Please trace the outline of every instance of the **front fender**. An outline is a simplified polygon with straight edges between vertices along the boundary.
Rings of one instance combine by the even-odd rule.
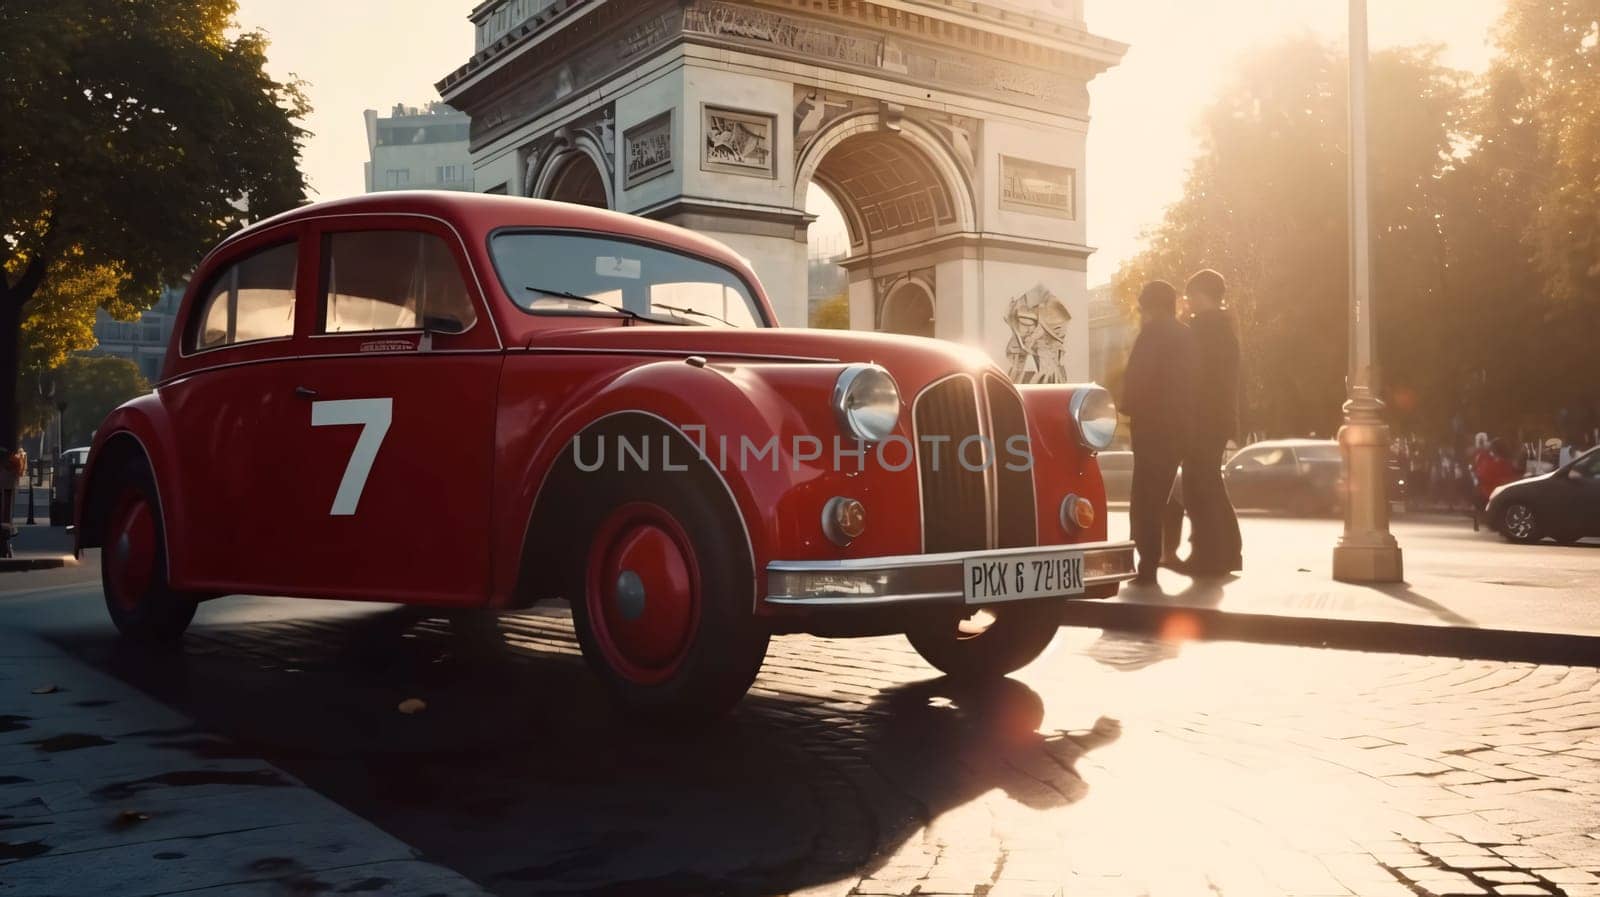
[[[1070,411],[1073,394],[1093,384],[1078,385],[1019,385],[1028,421],[1030,445],[1033,457],[1038,525],[1041,543],[1101,541],[1106,540],[1108,506],[1103,479],[1095,453],[1084,446],[1078,437],[1078,429]],[[1096,512],[1094,525],[1088,531],[1064,529],[1060,520],[1061,501],[1070,493],[1091,501]],[[1054,538],[1046,538],[1045,534],[1054,534]]]
[[[497,482],[508,484],[498,516],[495,594],[501,602],[514,601],[524,544],[547,476],[561,452],[574,450],[574,440],[595,422],[617,414],[643,413],[668,422],[699,450],[693,461],[710,468],[726,487],[745,525],[759,588],[764,588],[765,564],[776,557],[822,559],[913,552],[921,542],[919,524],[898,519],[895,509],[916,506],[915,464],[896,472],[881,469],[872,457],[844,456],[835,464],[835,449],[854,450],[854,441],[845,439],[831,409],[831,391],[844,364],[737,363],[696,365],[679,360],[653,362],[602,373],[580,358],[568,360],[567,371],[554,372],[549,359],[527,364],[509,360],[502,390],[502,420],[497,442]],[[828,499],[843,493],[868,505],[869,531],[846,549],[829,542],[821,531],[821,510]],[[595,476],[672,475],[672,471],[648,468],[664,466],[658,449],[643,460],[608,446]],[[546,405],[553,377],[569,386],[560,405]],[[585,464],[594,465],[599,457],[594,446],[582,446]]]

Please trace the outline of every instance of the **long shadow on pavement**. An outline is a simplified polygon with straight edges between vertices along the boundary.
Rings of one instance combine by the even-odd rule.
[[[1044,708],[1038,695],[1016,679],[963,688],[941,678],[893,682],[847,706],[827,690],[828,673],[818,668],[813,685],[797,671],[810,662],[780,641],[773,646],[780,663],[732,717],[701,732],[672,735],[634,725],[614,711],[579,659],[565,614],[467,615],[448,621],[403,608],[337,618],[203,626],[191,633],[184,653],[158,656],[105,644],[76,646],[120,675],[283,768],[441,862],[504,894],[682,895],[783,893],[868,872],[941,816],[997,789],[1030,810],[1068,805],[1088,792],[1074,765],[1083,754],[1118,737],[1118,723],[1103,718],[1083,732],[1041,732]],[[397,708],[407,697],[422,700],[426,708],[408,715]]]

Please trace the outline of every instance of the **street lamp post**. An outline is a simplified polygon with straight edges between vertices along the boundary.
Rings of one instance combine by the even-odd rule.
[[[1389,530],[1389,503],[1387,493],[1387,457],[1390,435],[1383,417],[1384,404],[1379,397],[1371,288],[1369,212],[1369,149],[1367,127],[1367,21],[1365,0],[1349,0],[1350,345],[1344,418],[1339,434],[1348,491],[1343,534],[1333,552],[1333,575],[1336,580],[1352,582],[1398,582],[1403,580],[1402,550]]]

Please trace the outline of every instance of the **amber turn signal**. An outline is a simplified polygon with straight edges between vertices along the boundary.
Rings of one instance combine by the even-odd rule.
[[[1064,531],[1071,532],[1088,530],[1094,525],[1096,514],[1093,504],[1089,501],[1074,494],[1070,494],[1063,500],[1060,511],[1060,521]]]
[[[825,534],[833,542],[841,547],[846,547],[865,531],[865,509],[862,503],[855,499],[835,496],[828,501],[823,510],[822,517],[822,527]]]

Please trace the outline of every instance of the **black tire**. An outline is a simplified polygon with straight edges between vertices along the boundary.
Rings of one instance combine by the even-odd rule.
[[[1500,513],[1498,530],[1507,541],[1518,544],[1528,544],[1540,541],[1545,537],[1537,511],[1530,505],[1524,502],[1510,502]]]
[[[110,491],[101,556],[102,579],[106,608],[117,630],[125,637],[144,644],[168,646],[178,643],[194,616],[198,601],[194,596],[171,589],[168,579],[165,536],[157,490],[147,464],[141,459],[133,459],[104,484]],[[130,517],[142,513],[148,516],[136,522]]]
[[[585,660],[620,705],[630,713],[658,725],[683,726],[706,722],[727,713],[747,693],[764,659],[771,632],[754,615],[754,574],[742,523],[726,492],[693,473],[632,475],[596,482],[572,509],[574,541],[568,546],[566,580],[576,631]],[[698,575],[697,614],[672,662],[658,669],[629,670],[627,653],[610,634],[605,601],[622,602],[620,587],[609,596],[592,568],[609,549],[596,541],[619,515],[646,504],[662,511],[678,526],[662,523],[688,545]],[[639,591],[639,616],[650,606],[647,591]]]
[[[960,623],[968,618],[959,611],[935,617],[918,624],[907,632],[907,637],[913,647],[929,664],[949,676],[963,680],[997,679],[1021,669],[1039,657],[1055,637],[1061,621],[1062,609],[1059,598],[992,606],[985,609],[994,619],[982,632],[963,634]]]

